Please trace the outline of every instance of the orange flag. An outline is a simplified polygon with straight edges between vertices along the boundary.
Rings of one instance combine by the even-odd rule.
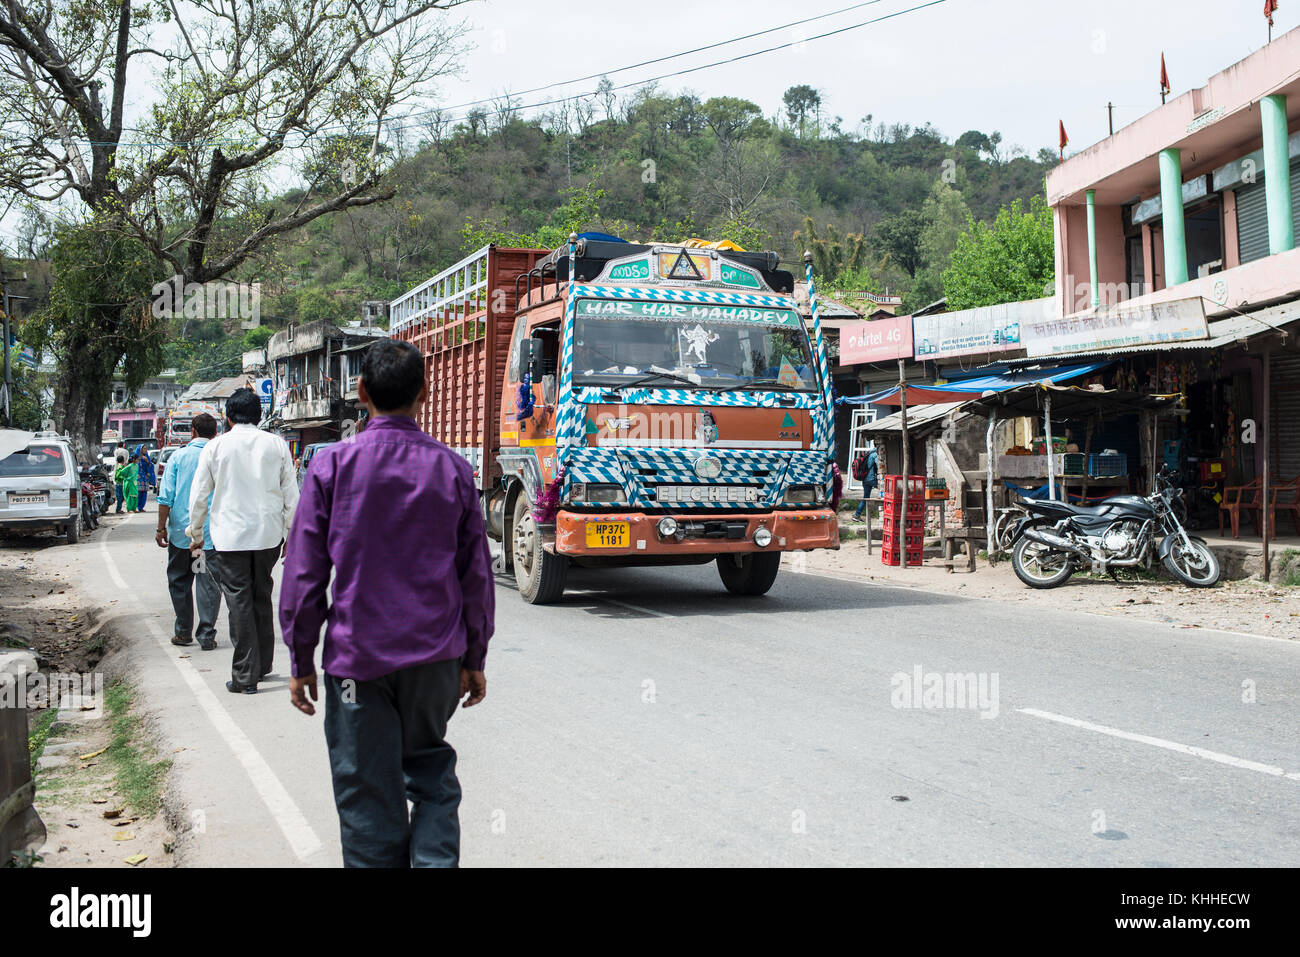
[[[1164,54],[1162,52],[1161,57],[1161,74],[1160,78],[1162,95],[1170,92],[1171,88],[1166,67]]]

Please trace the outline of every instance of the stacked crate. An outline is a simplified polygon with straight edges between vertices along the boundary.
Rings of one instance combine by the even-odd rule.
[[[926,480],[924,476],[907,476],[908,499],[906,513],[903,515],[903,476],[886,475],[882,486],[883,518],[882,560],[884,564],[896,566],[903,564],[904,556],[908,565],[921,565],[924,535]]]

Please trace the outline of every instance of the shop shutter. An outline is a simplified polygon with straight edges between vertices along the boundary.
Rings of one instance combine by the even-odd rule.
[[[1237,216],[1240,262],[1244,264],[1269,255],[1269,247],[1265,183],[1262,179],[1257,183],[1246,186],[1237,191]],[[1300,161],[1292,163],[1290,171],[1291,189],[1291,206],[1293,223],[1297,236],[1300,236]]]
[[[1272,398],[1270,421],[1270,461],[1273,482],[1279,483],[1300,477],[1300,354],[1273,355],[1270,371]]]
[[[1245,187],[1237,191],[1237,221],[1240,263],[1244,264],[1268,256],[1269,249],[1265,184],[1261,181]]]

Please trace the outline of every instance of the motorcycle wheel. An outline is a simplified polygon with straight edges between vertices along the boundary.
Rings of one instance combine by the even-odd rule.
[[[1072,576],[1074,569],[1070,555],[1024,537],[1017,542],[1012,554],[1012,566],[1018,578],[1029,587],[1039,589],[1053,588],[1062,585]]]
[[[1205,541],[1199,538],[1191,537],[1191,548],[1184,546],[1180,540],[1175,540],[1172,548],[1163,560],[1163,564],[1172,575],[1190,587],[1205,588],[1214,586],[1220,578],[1220,567],[1216,557]]]

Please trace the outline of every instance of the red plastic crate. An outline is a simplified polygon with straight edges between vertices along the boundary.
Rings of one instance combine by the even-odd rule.
[[[896,550],[899,544],[900,538],[905,538],[906,547],[910,551],[920,551],[924,545],[923,535],[919,533],[908,533],[902,536],[895,530],[885,529],[882,538],[882,548],[887,551]]]
[[[882,563],[886,565],[895,566],[901,566],[902,562],[900,553],[897,548],[882,550]],[[909,548],[906,553],[907,564],[910,566],[920,566],[923,562],[922,550]]]
[[[903,486],[902,476],[896,475],[885,475],[882,487],[882,498],[887,500],[892,499],[902,500]],[[909,503],[914,498],[924,502],[925,490],[925,475],[913,475],[908,477],[908,489]]]
[[[896,519],[902,512],[901,498],[885,500],[881,515],[886,523],[890,522]],[[907,509],[908,518],[924,517],[927,506],[925,500],[909,498]]]
[[[883,529],[897,531],[901,527],[909,532],[920,534],[924,532],[925,520],[924,515],[919,514],[910,514],[904,520],[896,515],[885,515],[882,524]]]

